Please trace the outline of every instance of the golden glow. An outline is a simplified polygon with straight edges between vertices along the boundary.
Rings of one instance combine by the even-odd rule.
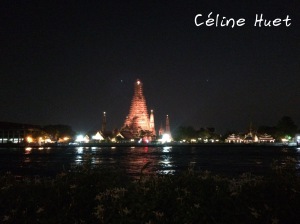
[[[92,139],[100,141],[105,139],[103,137],[100,133],[101,132],[97,132],[93,137],[92,135]]]
[[[33,138],[30,136],[29,135],[26,139],[28,143],[32,143],[33,142]]]
[[[289,141],[288,139],[284,138],[282,138],[281,141],[285,143]]]
[[[116,142],[116,138],[112,138],[111,141],[112,142]]]
[[[52,143],[51,139],[50,138],[46,138],[45,141],[45,143]]]
[[[138,86],[140,83],[140,81],[137,81]]]

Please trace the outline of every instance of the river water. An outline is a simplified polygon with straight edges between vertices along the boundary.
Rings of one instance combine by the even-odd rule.
[[[249,145],[245,146],[224,146],[200,145],[198,146],[182,147],[178,146],[168,147],[48,147],[0,148],[0,172],[11,172],[16,175],[27,176],[54,176],[63,171],[71,171],[77,166],[81,166],[88,163],[95,167],[111,169],[119,168],[126,171],[130,175],[139,175],[142,167],[150,161],[150,165],[143,171],[147,173],[175,174],[179,172],[184,171],[191,167],[197,171],[203,171],[207,170],[222,175],[233,176],[248,172],[259,175],[267,175],[270,170],[271,164],[276,160],[283,164],[288,156],[296,159],[299,166],[300,156],[300,149],[294,148],[281,147],[253,146]]]

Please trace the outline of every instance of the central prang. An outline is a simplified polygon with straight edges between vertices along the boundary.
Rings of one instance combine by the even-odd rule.
[[[154,119],[153,110],[151,110],[151,112],[150,119],[148,112],[145,98],[143,94],[143,88],[142,90],[143,85],[141,81],[138,79],[135,83],[134,94],[131,104],[129,114],[126,118],[125,121],[122,131],[129,131],[131,132],[133,137],[136,138],[143,137],[152,138],[156,135],[154,123]]]

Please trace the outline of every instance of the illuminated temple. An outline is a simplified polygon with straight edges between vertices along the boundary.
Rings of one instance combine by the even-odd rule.
[[[153,110],[151,110],[150,118],[148,112],[145,98],[143,94],[143,85],[142,83],[139,79],[135,82],[134,87],[134,95],[132,99],[129,114],[126,118],[124,125],[122,129],[124,132],[124,130],[129,131],[132,133],[133,137],[140,137],[142,133],[149,136],[149,137],[154,136],[156,135],[154,123],[154,117]]]

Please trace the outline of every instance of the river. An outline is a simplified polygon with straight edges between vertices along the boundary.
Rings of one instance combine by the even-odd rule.
[[[182,147],[178,146],[168,147],[70,147],[33,147],[11,148],[0,148],[0,172],[11,172],[16,175],[43,176],[54,176],[63,171],[72,171],[74,167],[83,165],[89,163],[94,167],[98,166],[102,168],[109,169],[119,168],[126,171],[128,175],[139,175],[142,167],[149,162],[149,166],[143,171],[147,173],[174,174],[192,168],[197,171],[210,171],[217,174],[233,176],[248,172],[259,175],[267,175],[273,162],[276,160],[281,163],[285,162],[286,157],[292,157],[296,159],[299,166],[300,156],[300,149],[295,147],[261,146],[253,146],[249,145],[245,146],[226,146],[198,145],[200,146]]]

